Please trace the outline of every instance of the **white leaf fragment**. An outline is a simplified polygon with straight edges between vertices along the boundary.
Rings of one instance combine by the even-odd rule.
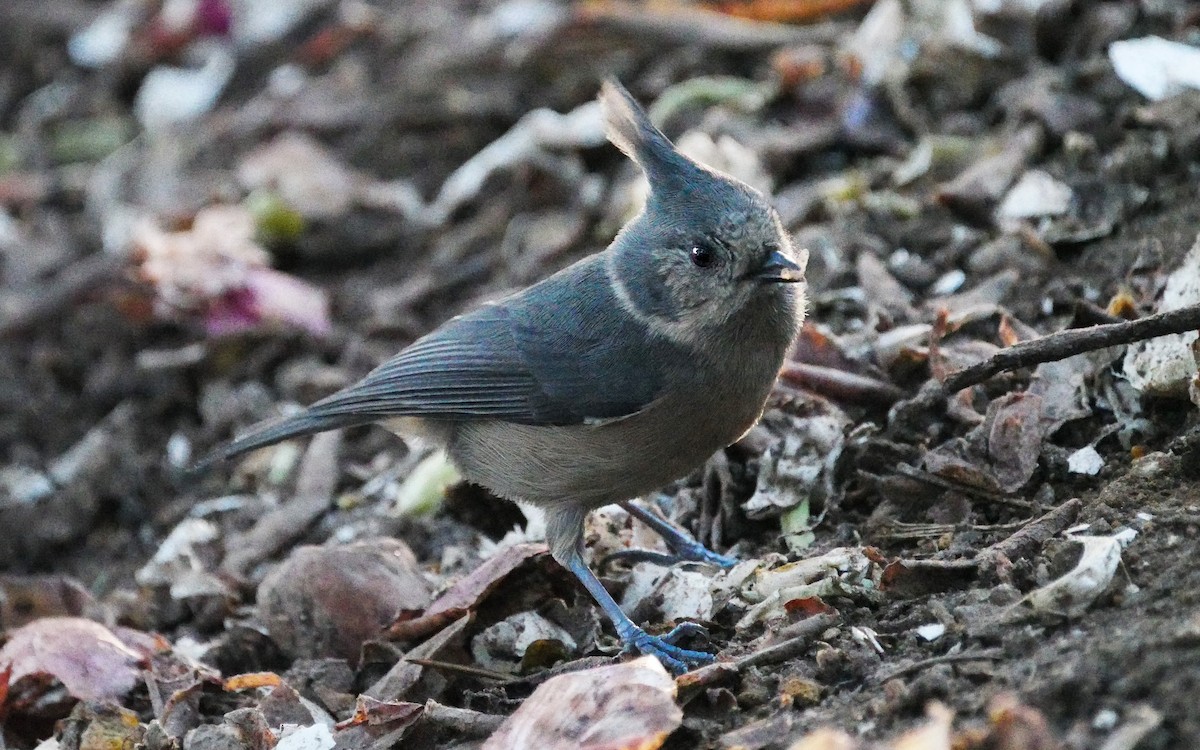
[[[1068,470],[1072,473],[1094,476],[1098,474],[1105,464],[1104,460],[1093,446],[1088,445],[1075,451],[1068,458]]]
[[[1123,366],[1126,377],[1134,388],[1148,395],[1183,399],[1188,398],[1200,406],[1200,377],[1197,360],[1200,355],[1200,333],[1192,332],[1162,336],[1130,346],[1126,353]],[[1162,296],[1156,308],[1156,312],[1167,312],[1200,303],[1200,235],[1179,267],[1168,276]]]
[[[664,623],[687,619],[709,620],[714,613],[713,578],[716,572],[710,565],[701,570],[659,566],[648,563],[640,563],[633,568],[629,583],[622,596],[621,605],[625,612],[632,615],[643,601],[651,598]]]
[[[848,420],[839,411],[833,413],[792,420],[792,427],[780,441],[768,448],[762,458],[755,492],[743,507],[748,517],[757,520],[777,516],[806,500],[823,500],[831,496],[833,469],[844,448],[845,440],[844,430]]]
[[[1150,100],[1157,101],[1176,93],[1185,88],[1200,89],[1200,48],[1164,39],[1156,35],[1141,38],[1116,41],[1109,46],[1109,58],[1117,75],[1128,85]]]
[[[513,662],[521,660],[530,646],[539,641],[556,641],[562,644],[568,652],[574,652],[577,647],[576,641],[566,630],[536,612],[527,611],[515,614],[488,627],[472,639],[471,652],[476,661],[486,668],[497,670],[509,669]]]
[[[854,641],[870,646],[877,654],[884,654],[884,649],[877,639],[877,633],[870,628],[857,626],[850,627],[850,635]]]
[[[1071,617],[1080,616],[1110,584],[1120,563],[1121,551],[1137,534],[1131,528],[1111,536],[1082,536],[1073,539],[1083,545],[1083,551],[1077,565],[1066,574],[1029,594],[1026,599],[1038,612]]]
[[[143,79],[134,101],[134,110],[138,120],[149,131],[159,131],[173,125],[189,122],[210,111],[216,103],[235,70],[235,58],[229,50],[216,44],[202,47],[203,63],[199,68],[186,68],[161,65],[152,69]]]
[[[275,746],[275,750],[331,750],[336,744],[329,727],[323,723],[319,723],[309,726],[286,726],[281,734],[279,741]]]
[[[870,561],[859,548],[839,547],[820,555],[784,565],[770,570],[759,569],[755,575],[749,578],[743,588],[743,597],[749,602],[760,602],[781,591],[792,590],[826,577],[833,577],[847,573],[865,575],[870,566]]]
[[[997,217],[1001,222],[1061,215],[1067,212],[1073,195],[1072,189],[1042,170],[1033,169],[1026,172],[1016,184],[1010,189],[997,210]]]

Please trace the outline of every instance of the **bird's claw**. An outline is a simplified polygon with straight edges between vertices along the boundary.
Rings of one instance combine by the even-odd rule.
[[[630,558],[636,560],[640,557],[661,564],[672,564],[678,562],[695,562],[713,565],[725,569],[731,568],[739,561],[735,558],[714,552],[669,522],[635,503],[629,502],[622,505],[632,515],[650,527],[659,535],[674,554],[669,556],[638,550],[630,550]],[[652,560],[649,555],[657,555]]]
[[[635,626],[630,632],[622,635],[625,651],[635,651],[642,654],[655,656],[668,670],[677,675],[683,674],[693,667],[700,666],[714,662],[716,657],[709,653],[681,648],[675,644],[683,638],[695,635],[707,635],[706,629],[699,624],[687,622],[679,625],[663,636],[654,636]]]
[[[676,645],[681,639],[696,636],[707,638],[709,633],[704,626],[694,622],[684,622],[672,628],[672,630],[660,637],[662,640],[671,645]]]
[[[680,544],[674,550],[680,560],[710,564],[725,569],[731,568],[739,562],[736,558],[718,553],[709,549],[700,543],[694,541],[690,544]]]
[[[645,562],[666,567],[682,562],[694,562],[712,565],[725,569],[732,568],[739,561],[735,558],[720,554],[708,549],[696,541],[688,545],[672,545],[674,554],[669,554],[641,549],[620,550],[609,554],[600,562],[602,568],[611,562],[621,560],[631,563]]]

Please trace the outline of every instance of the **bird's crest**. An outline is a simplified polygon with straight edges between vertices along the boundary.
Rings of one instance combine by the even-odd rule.
[[[599,98],[605,115],[607,138],[631,159],[646,173],[653,193],[681,180],[694,179],[700,170],[695,163],[680,153],[671,142],[652,122],[646,112],[623,86],[613,78],[603,82]]]

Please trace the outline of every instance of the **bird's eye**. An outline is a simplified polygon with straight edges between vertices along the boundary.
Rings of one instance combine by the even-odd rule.
[[[714,249],[704,244],[697,244],[692,247],[690,251],[690,259],[694,266],[701,268],[710,268],[716,263],[717,255]]]

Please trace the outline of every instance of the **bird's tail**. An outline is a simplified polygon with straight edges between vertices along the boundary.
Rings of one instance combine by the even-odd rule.
[[[371,417],[352,414],[322,414],[306,411],[296,415],[265,422],[245,433],[217,447],[187,469],[187,475],[197,475],[207,470],[215,464],[259,448],[265,447],[291,438],[309,435],[335,429],[363,424],[371,421]]]

